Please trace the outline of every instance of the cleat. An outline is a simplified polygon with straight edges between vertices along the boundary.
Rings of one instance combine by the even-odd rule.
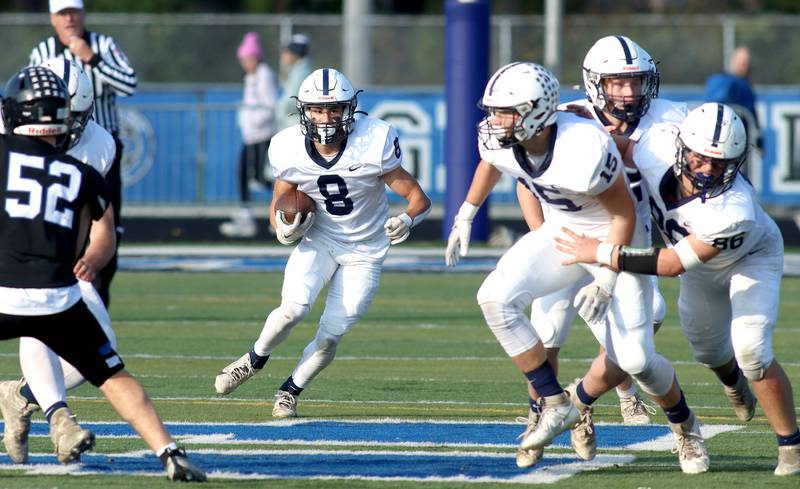
[[[784,446],[779,446],[779,451],[778,464],[774,472],[774,474],[779,476],[800,475],[800,444],[796,445]]]
[[[30,429],[32,414],[41,408],[37,404],[31,403],[20,394],[20,389],[25,379],[18,381],[0,381],[0,408],[4,421],[4,436],[3,441],[7,453],[14,463],[19,464],[27,463],[28,457],[28,437]]]
[[[275,396],[276,401],[273,408],[272,415],[275,418],[284,418],[297,417],[297,403],[298,397],[286,391],[278,390]]]
[[[165,469],[168,479],[172,481],[193,482],[204,482],[208,479],[205,473],[188,459],[185,452],[181,447],[176,449],[168,449],[163,453],[159,457]]]
[[[636,393],[632,396],[627,398],[620,397],[620,410],[624,425],[645,425],[654,423],[652,417],[656,412],[655,408],[648,404]]]
[[[580,414],[580,419],[571,430],[571,445],[580,458],[587,461],[595,458],[596,454],[596,436],[593,423],[593,410],[592,406],[583,404],[577,396],[576,391],[576,387],[581,379],[576,379],[573,383],[567,386],[564,390],[569,395],[571,400],[576,407]]]
[[[681,469],[685,474],[697,474],[706,472],[709,468],[709,456],[695,416],[693,412],[688,419],[680,424],[669,423],[675,437],[676,445],[672,452],[677,453]]]
[[[223,395],[229,394],[250,378],[261,370],[252,367],[250,359],[250,353],[248,352],[238,359],[225,367],[215,379],[215,389],[218,394]]]
[[[520,444],[520,448],[527,450],[537,448],[542,448],[550,444],[557,435],[573,427],[580,420],[580,414],[568,396],[564,394],[554,395],[542,399],[543,409],[537,426],[532,432],[524,436]]]
[[[257,236],[257,225],[251,213],[248,209],[240,209],[232,218],[231,220],[221,223],[219,227],[219,232],[224,236],[232,238],[251,238]]]
[[[526,468],[531,467],[537,463],[543,456],[543,448],[529,449],[523,449],[519,446],[516,453],[516,463],[519,468]],[[527,424],[525,431],[520,436],[520,438],[524,438],[534,431],[539,421],[540,414],[531,409],[527,418],[525,417],[520,417],[516,418],[516,422]]]
[[[63,407],[56,410],[52,415],[50,419],[50,434],[58,460],[63,464],[80,460],[80,454],[93,448],[95,444],[95,436],[91,431],[81,428],[77,421],[75,416],[68,407]]]
[[[735,386],[731,387],[723,385],[725,394],[733,408],[736,415],[740,420],[745,422],[751,420],[755,414],[756,400],[750,389],[746,378],[741,374]]]

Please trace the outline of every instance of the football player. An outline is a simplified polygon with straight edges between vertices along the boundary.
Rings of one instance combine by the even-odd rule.
[[[623,135],[636,141],[654,124],[660,122],[681,123],[688,111],[685,104],[657,98],[660,82],[660,74],[653,58],[635,42],[624,36],[617,35],[600,38],[585,55],[582,69],[586,99],[561,105],[560,109],[578,112],[592,118],[602,125],[613,135]],[[531,308],[531,321],[551,330],[544,340],[549,359],[557,370],[558,351],[565,342],[577,313],[573,302],[581,287],[577,285],[535,300]],[[643,402],[628,376],[616,390],[620,400],[620,410],[625,425],[651,424],[653,408]],[[635,199],[637,217],[645,226],[648,240],[650,236],[650,209],[646,188],[641,185],[641,176],[635,167],[624,166],[624,170]],[[544,219],[534,195],[519,183],[517,192],[526,221],[534,230]],[[655,277],[651,277],[653,284],[653,312],[654,330],[658,331],[667,310]],[[575,430],[594,430],[591,407],[585,414],[585,420]],[[538,407],[535,402],[531,404],[534,414],[530,421],[535,423]],[[536,454],[529,454],[528,462],[536,458]],[[539,398],[535,392],[530,392],[531,399]],[[572,436],[581,436],[576,432]]]
[[[37,338],[76,368],[87,380],[100,389],[120,416],[132,426],[161,460],[171,480],[204,481],[206,475],[190,462],[165,429],[152,403],[139,382],[124,369],[124,365],[96,318],[82,299],[76,276],[83,267],[80,257],[91,223],[114,211],[108,203],[109,190],[101,175],[94,169],[63,153],[69,141],[70,110],[65,82],[47,67],[26,67],[11,77],[5,87],[2,105],[4,125],[9,134],[0,136],[0,181],[8,182],[0,194],[4,210],[0,215],[0,337],[6,339],[24,336]],[[56,450],[60,455],[62,442],[70,444],[74,437],[80,440],[79,452],[94,444],[94,437],[85,435],[77,424],[71,411],[65,405],[51,408],[46,412]]]
[[[304,80],[295,99],[301,123],[280,131],[272,140],[268,155],[276,177],[270,216],[279,241],[288,245],[299,241],[286,265],[280,305],[268,315],[261,334],[250,351],[224,368],[214,382],[218,394],[228,394],[263,368],[270,354],[308,313],[325,284],[329,285],[327,300],[315,338],[307,345],[298,364],[277,392],[272,416],[277,418],[296,417],[299,395],[333,359],[340,340],[366,312],[378,288],[382,265],[390,246],[403,242],[430,210],[430,201],[414,178],[402,166],[402,153],[396,129],[383,121],[367,117],[357,118],[357,93],[344,75],[331,67],[315,71]],[[297,190],[307,193],[316,202],[316,210],[304,217],[299,212],[290,223],[274,205],[283,193]],[[385,186],[409,201],[404,212],[390,218]]]
[[[565,263],[599,263],[611,269],[651,275],[680,276],[679,313],[683,330],[690,343],[695,359],[710,368],[719,377],[727,396],[739,415],[753,416],[754,405],[747,384],[751,380],[754,393],[777,437],[779,454],[775,475],[800,474],[800,440],[790,381],[772,352],[772,334],[776,326],[784,255],[782,236],[776,224],[757,203],[755,190],[739,170],[747,155],[747,138],[743,123],[731,108],[723,104],[707,103],[691,111],[680,126],[662,125],[653,128],[637,142],[628,142],[623,146],[625,158],[638,166],[651,193],[654,219],[670,248],[636,248],[604,242],[565,229],[571,239],[558,239],[559,249],[575,256]]]
[[[652,322],[652,287],[648,279],[634,274],[614,272],[604,267],[558,266],[563,256],[556,250],[554,240],[566,222],[590,235],[617,244],[646,242],[644,225],[638,224],[616,144],[600,125],[569,113],[557,111],[559,84],[549,71],[537,64],[517,62],[500,68],[489,80],[481,102],[486,113],[478,128],[481,159],[465,201],[456,217],[447,245],[446,262],[452,266],[467,253],[472,219],[503,172],[511,175],[526,184],[544,206],[547,218],[538,229],[525,235],[501,257],[494,271],[484,280],[477,297],[487,323],[508,355],[542,397],[544,406],[537,424],[529,424],[522,437],[519,451],[543,448],[558,434],[574,426],[593,399],[615,386],[603,386],[604,392],[590,392],[579,384],[565,394],[547,357],[537,329],[523,312],[531,301],[579,282],[584,284],[579,293],[579,313],[587,322],[598,341],[609,353],[608,359],[635,378],[646,392],[663,408],[679,438],[694,449],[678,453],[682,471],[689,473],[705,472],[709,462],[696,418],[688,407],[670,363],[654,350]],[[588,460],[595,456],[596,444],[593,432],[572,443],[580,457]]]
[[[16,463],[26,463],[28,456],[28,437],[31,415],[45,406],[45,414],[55,406],[67,405],[65,391],[83,383],[85,379],[72,365],[60,359],[36,338],[24,337],[20,339],[20,362],[24,376],[21,381],[0,381],[0,410],[4,418],[4,444],[8,455]],[[90,80],[76,62],[62,58],[53,58],[42,64],[65,81],[70,99],[71,124],[69,128],[68,154],[93,167],[105,176],[113,162],[116,146],[113,137],[91,118],[94,105],[93,91]],[[116,348],[116,340],[105,305],[91,282],[112,257],[115,250],[113,214],[107,213],[91,226],[88,247],[79,260],[76,274],[84,303],[94,312],[110,341],[112,347]],[[93,436],[89,430],[83,430],[80,437],[72,437],[72,444],[64,442],[58,443],[58,457],[63,464],[79,459],[81,448],[88,448],[85,440]]]

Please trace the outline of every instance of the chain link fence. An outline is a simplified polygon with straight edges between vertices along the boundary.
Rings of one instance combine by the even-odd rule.
[[[609,17],[587,16],[565,16],[564,24],[562,87],[581,83],[580,64],[587,50],[598,38],[613,34],[624,34],[635,40],[660,61],[664,85],[700,85],[710,74],[723,70],[726,53],[736,44],[748,44],[753,54],[753,82],[764,85],[800,85],[800,16],[752,16],[744,17],[693,15],[631,15]],[[252,30],[260,34],[268,63],[277,69],[281,42],[293,32],[305,32],[311,37],[311,55],[318,66],[342,66],[342,16],[213,15],[94,14],[88,12],[87,28],[112,35],[129,57],[143,83],[240,83],[242,74],[235,57],[235,50],[244,32]],[[441,87],[444,82],[444,40],[445,18],[441,16],[374,15],[362,19],[369,28],[371,85],[385,87]],[[543,60],[544,21],[541,16],[494,16],[491,21],[491,66],[496,67],[512,60]],[[5,55],[0,59],[0,78],[5,79],[26,63],[31,47],[53,33],[46,14],[0,14],[0,44],[7,46]]]

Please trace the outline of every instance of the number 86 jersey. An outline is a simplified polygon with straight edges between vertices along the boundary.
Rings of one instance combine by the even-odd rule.
[[[338,154],[330,159],[322,157],[316,150],[312,142],[303,135],[298,124],[287,128],[275,135],[271,141],[268,156],[276,178],[297,185],[299,190],[309,195],[316,202],[316,217],[311,232],[320,232],[337,241],[356,242],[374,239],[384,235],[383,225],[388,217],[389,208],[385,185],[382,176],[402,164],[402,155],[396,130],[386,122],[373,118],[365,117],[357,120]]]

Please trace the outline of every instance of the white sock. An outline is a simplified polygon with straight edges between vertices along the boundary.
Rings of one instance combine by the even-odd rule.
[[[627,399],[632,397],[637,394],[637,390],[634,383],[632,383],[628,389],[623,389],[618,386],[616,389],[616,391],[620,399]]]

